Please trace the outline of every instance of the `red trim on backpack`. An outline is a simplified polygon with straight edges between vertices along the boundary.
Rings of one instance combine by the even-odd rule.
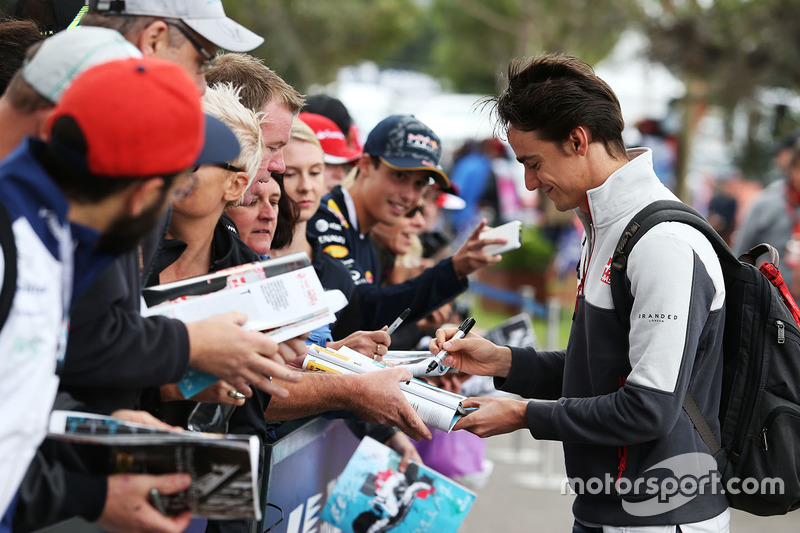
[[[771,263],[766,262],[761,265],[759,269],[762,273],[779,291],[799,327],[800,327],[800,309],[791,294],[778,268]]]

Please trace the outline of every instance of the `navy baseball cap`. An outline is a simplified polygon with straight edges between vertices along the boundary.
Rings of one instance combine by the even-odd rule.
[[[442,191],[450,192],[452,188],[449,178],[440,165],[440,159],[442,151],[440,139],[432,130],[412,115],[393,115],[384,119],[375,126],[369,134],[364,145],[364,153],[379,157],[387,166],[399,170],[429,170]]]

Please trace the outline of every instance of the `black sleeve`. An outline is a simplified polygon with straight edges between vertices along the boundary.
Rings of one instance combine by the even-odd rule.
[[[450,257],[439,262],[436,266],[425,270],[421,275],[402,283],[385,287],[378,287],[372,284],[356,285],[360,300],[361,314],[365,322],[365,330],[374,330],[390,324],[407,308],[413,309],[406,321],[414,322],[426,316],[434,310],[451,301],[468,287],[467,279],[461,280],[456,274]]]
[[[189,340],[185,325],[180,321],[164,317],[143,318],[139,313],[138,258],[125,256],[109,266],[80,298],[72,309],[69,337],[64,367],[61,372],[61,385],[74,386],[141,388],[161,385],[177,381],[187,369],[189,358]]]
[[[346,306],[336,314],[337,319],[333,326],[331,334],[334,340],[340,340],[357,331],[366,329],[362,323],[362,317],[359,299],[358,292],[354,291]]]
[[[71,443],[46,440],[38,450],[25,475],[18,491],[18,498],[14,515],[13,532],[24,532],[36,530],[73,517],[79,516],[91,522],[99,518],[104,508],[107,489],[107,478],[103,475],[93,475],[82,465]]]
[[[494,382],[496,389],[508,392],[515,393],[526,398],[532,398],[550,400],[559,399],[562,395],[565,350],[557,351],[537,351],[531,347],[521,348],[512,348],[512,365],[507,378],[495,378]]]

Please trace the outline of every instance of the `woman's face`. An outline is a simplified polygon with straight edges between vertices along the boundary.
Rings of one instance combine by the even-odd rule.
[[[177,213],[193,217],[201,217],[211,215],[219,216],[226,205],[229,191],[237,173],[214,165],[208,164],[199,167],[193,174],[192,179],[196,182],[192,191],[187,197],[173,200],[173,209]]]
[[[281,196],[280,187],[274,179],[269,178],[258,181],[260,189],[249,204],[229,209],[227,213],[237,226],[241,238],[248,246],[262,256],[269,252],[277,223],[278,213],[278,203]]]
[[[371,231],[371,235],[376,238],[380,244],[397,256],[403,255],[409,252],[413,243],[412,239],[412,235],[418,235],[424,231],[425,225],[425,220],[422,214],[422,205],[414,208],[395,224],[391,226],[382,223],[378,223]]]
[[[299,217],[298,222],[304,222],[313,217],[317,210],[322,196],[326,193],[325,188],[323,171],[325,167],[322,150],[313,144],[292,138],[283,150],[286,169],[284,173],[284,191],[297,205],[299,209]]]

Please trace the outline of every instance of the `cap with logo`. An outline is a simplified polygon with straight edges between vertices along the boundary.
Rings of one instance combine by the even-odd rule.
[[[439,138],[432,130],[412,115],[393,115],[384,119],[375,126],[369,134],[364,145],[364,153],[379,157],[384,163],[393,168],[401,170],[429,170],[441,189],[447,192],[453,191],[447,175],[439,164],[442,150]]]
[[[89,11],[104,14],[120,14],[172,18],[179,19],[187,26],[218,47],[235,52],[245,52],[253,50],[263,43],[264,39],[226,16],[222,4],[221,0],[90,0]]]
[[[76,78],[56,105],[47,125],[51,147],[66,160],[96,176],[107,177],[144,178],[180,172],[199,164],[234,160],[239,154],[239,144],[233,133],[220,121],[203,113],[200,99],[193,81],[183,68],[174,63],[151,57],[143,57],[110,61],[91,68]]]
[[[24,63],[21,72],[22,77],[37,93],[54,103],[58,102],[65,90],[78,75],[93,66],[115,59],[141,57],[141,52],[116,31],[110,29],[97,27],[80,27],[67,31],[63,31],[43,41],[35,55]]]
[[[359,149],[351,148],[347,143],[345,136],[342,132],[332,120],[324,116],[318,114],[306,112],[299,113],[298,118],[308,125],[314,132],[321,145],[324,155],[324,161],[328,164],[339,164],[352,163],[361,157],[362,153]]]

